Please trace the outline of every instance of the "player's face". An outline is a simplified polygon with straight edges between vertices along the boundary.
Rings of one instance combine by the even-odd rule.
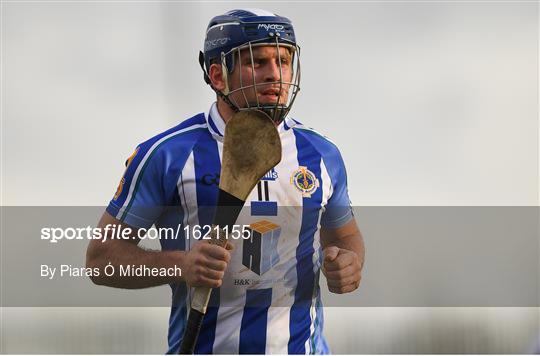
[[[291,83],[293,75],[292,55],[289,48],[280,46],[278,51],[277,46],[259,46],[252,48],[253,58],[253,64],[251,59],[252,57],[249,48],[240,50],[240,59],[238,59],[238,52],[235,57],[236,64],[234,69],[230,76],[230,92],[243,87],[246,89],[236,91],[231,94],[231,98],[239,107],[256,106],[258,101],[260,105],[277,103],[286,105],[288,100],[290,85],[281,83]],[[253,86],[253,81],[255,81],[256,86]],[[239,61],[241,65],[237,65]]]

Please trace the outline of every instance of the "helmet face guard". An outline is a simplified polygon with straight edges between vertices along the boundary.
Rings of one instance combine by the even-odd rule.
[[[267,113],[274,122],[278,123],[282,121],[290,110],[300,89],[300,48],[294,43],[279,42],[277,38],[272,39],[272,38],[249,42],[247,44],[233,49],[227,53],[222,53],[221,63],[224,68],[226,88],[222,93],[232,105],[234,110],[238,111],[252,109],[257,109]],[[277,61],[279,66],[279,78],[274,81],[261,81],[257,82],[254,56],[253,54],[256,48],[261,46],[272,47],[276,52]],[[232,57],[232,62],[236,71],[238,71],[239,87],[235,88],[230,87],[231,78],[227,73],[232,74],[227,65],[227,56]],[[271,89],[277,97],[275,103],[261,102],[259,99],[258,93],[267,89]],[[286,49],[290,55],[289,70],[285,74],[282,64],[282,48]],[[249,57],[248,64],[251,68],[246,71],[250,73],[248,77],[241,75],[244,71],[242,57],[242,52],[246,52]]]
[[[280,123],[290,110],[300,88],[300,49],[296,42],[294,31],[291,22],[286,18],[261,10],[233,10],[223,15],[213,18],[208,26],[205,42],[204,53],[201,52],[199,59],[207,83],[211,85],[209,74],[210,66],[215,63],[222,65],[223,79],[227,87],[221,91],[211,88],[235,111],[251,109],[257,109],[266,112],[276,123]],[[257,81],[254,54],[259,46],[271,47],[275,50],[279,68],[279,78],[274,81]],[[259,93],[267,89],[278,98],[271,102],[260,102]],[[282,67],[282,51],[283,47],[290,53],[289,67],[286,72]],[[232,86],[232,77],[237,84]],[[244,68],[247,64],[252,68]],[[244,58],[249,55],[248,61]]]

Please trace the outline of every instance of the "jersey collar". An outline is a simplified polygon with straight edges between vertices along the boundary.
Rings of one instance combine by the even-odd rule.
[[[223,137],[225,130],[225,123],[219,112],[217,108],[217,104],[215,101],[211,106],[209,111],[206,117],[208,128],[213,137],[219,141],[223,141]]]
[[[208,125],[208,129],[214,138],[219,141],[223,141],[223,138],[225,130],[225,123],[219,112],[217,108],[217,104],[215,101],[211,106],[206,116],[206,120]],[[281,133],[288,130],[296,125],[297,123],[295,120],[287,116],[278,127],[278,131],[281,135]]]

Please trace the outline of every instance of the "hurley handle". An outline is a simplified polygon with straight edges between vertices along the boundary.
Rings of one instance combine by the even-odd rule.
[[[179,354],[193,354],[200,330],[203,322],[204,314],[194,309],[191,309],[189,315],[183,338],[180,347]]]
[[[212,290],[210,287],[195,287],[193,293],[193,297],[191,301],[191,306],[186,326],[184,332],[179,351],[179,354],[193,354],[198,337],[209,302]],[[213,225],[211,230],[209,243],[224,247],[226,246],[227,242],[225,231],[221,230],[218,234],[218,229],[216,225]]]

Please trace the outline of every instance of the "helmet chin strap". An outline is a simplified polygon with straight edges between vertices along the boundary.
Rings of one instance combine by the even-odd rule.
[[[240,110],[229,98],[230,88],[229,90],[228,70],[225,59],[224,55],[222,58],[222,79],[225,84],[225,88],[222,91],[216,90],[216,92],[224,101],[235,113],[239,111]]]
[[[240,111],[240,109],[229,99],[228,95],[225,94],[221,91],[214,89],[214,90],[219,97],[236,113]]]
[[[272,106],[270,107],[261,107],[257,109],[261,111],[262,111],[268,115],[276,125],[279,125],[284,119],[288,111],[284,106]]]
[[[289,110],[282,105],[263,106],[259,106],[255,103],[254,105],[250,104],[245,108],[239,108],[230,100],[228,96],[221,91],[214,89],[217,94],[235,113],[244,110],[258,110],[263,112],[268,115],[271,120],[276,124],[276,126],[280,124],[286,116]]]
[[[204,54],[201,50],[199,53],[199,63],[203,72],[204,80],[227,105],[229,105],[234,112],[238,112],[239,108],[231,102],[231,101],[228,97],[229,89],[228,84],[228,80],[226,72],[224,70],[222,76],[226,86],[225,90],[226,94],[219,90],[218,90],[213,86],[208,73],[205,68],[204,63]]]
[[[287,114],[289,110],[282,105],[262,106],[257,106],[256,102],[255,104],[250,104],[245,108],[239,108],[235,105],[232,102],[227,95],[220,91],[216,90],[217,95],[236,113],[237,112],[245,110],[258,110],[263,112],[268,115],[271,120],[277,125],[278,125],[283,121]]]

